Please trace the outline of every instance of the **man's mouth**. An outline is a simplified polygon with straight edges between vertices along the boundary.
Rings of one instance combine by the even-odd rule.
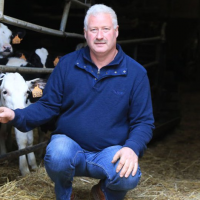
[[[106,44],[106,41],[94,41],[94,44]]]

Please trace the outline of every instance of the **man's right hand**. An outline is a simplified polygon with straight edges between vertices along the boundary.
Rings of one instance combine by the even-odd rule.
[[[14,119],[15,115],[14,111],[6,107],[0,107],[0,122],[2,123],[6,123]]]

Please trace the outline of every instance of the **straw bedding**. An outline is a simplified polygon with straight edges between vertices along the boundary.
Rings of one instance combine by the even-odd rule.
[[[182,117],[180,125],[172,132],[166,136],[163,140],[157,141],[149,145],[143,158],[139,161],[142,172],[142,177],[138,187],[131,191],[126,196],[125,200],[151,200],[155,199],[160,200],[166,200],[170,199],[175,200],[179,200],[200,199],[200,164],[199,153],[200,145],[199,141],[200,136],[199,132],[200,112],[200,93],[196,90],[188,90],[181,86],[180,90]],[[38,159],[38,163],[40,163],[39,169],[35,172],[33,172],[25,177],[21,177],[19,174],[18,165],[18,158],[14,161],[0,163],[0,200],[12,199],[13,200],[48,200],[55,199],[54,186],[45,171],[42,160]],[[97,180],[85,177],[77,177],[74,179],[73,186],[74,190],[82,200],[88,200],[91,187],[99,181]]]

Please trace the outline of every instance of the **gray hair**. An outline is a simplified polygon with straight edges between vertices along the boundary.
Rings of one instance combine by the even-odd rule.
[[[88,10],[85,17],[84,22],[84,29],[87,30],[88,24],[88,19],[90,15],[96,16],[97,15],[101,13],[107,14],[111,14],[109,15],[111,16],[114,28],[115,29],[117,28],[118,24],[117,16],[115,12],[112,8],[107,6],[103,4],[96,4],[92,6],[91,6]]]

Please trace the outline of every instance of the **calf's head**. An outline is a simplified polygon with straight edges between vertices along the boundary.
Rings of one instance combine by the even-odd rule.
[[[0,86],[1,102],[1,106],[3,106],[7,107],[11,109],[24,108],[28,106],[29,104],[28,97],[33,87],[33,85],[40,85],[42,82],[42,89],[44,89],[46,82],[44,84],[44,80],[42,79],[37,78],[33,80],[27,81],[25,81],[23,77],[18,73],[7,73],[3,75],[2,76],[2,81]]]
[[[10,54],[11,52],[12,54],[13,49],[11,43],[10,45],[12,33],[10,29],[8,29],[8,27],[2,23],[0,23],[0,58],[2,58]]]

